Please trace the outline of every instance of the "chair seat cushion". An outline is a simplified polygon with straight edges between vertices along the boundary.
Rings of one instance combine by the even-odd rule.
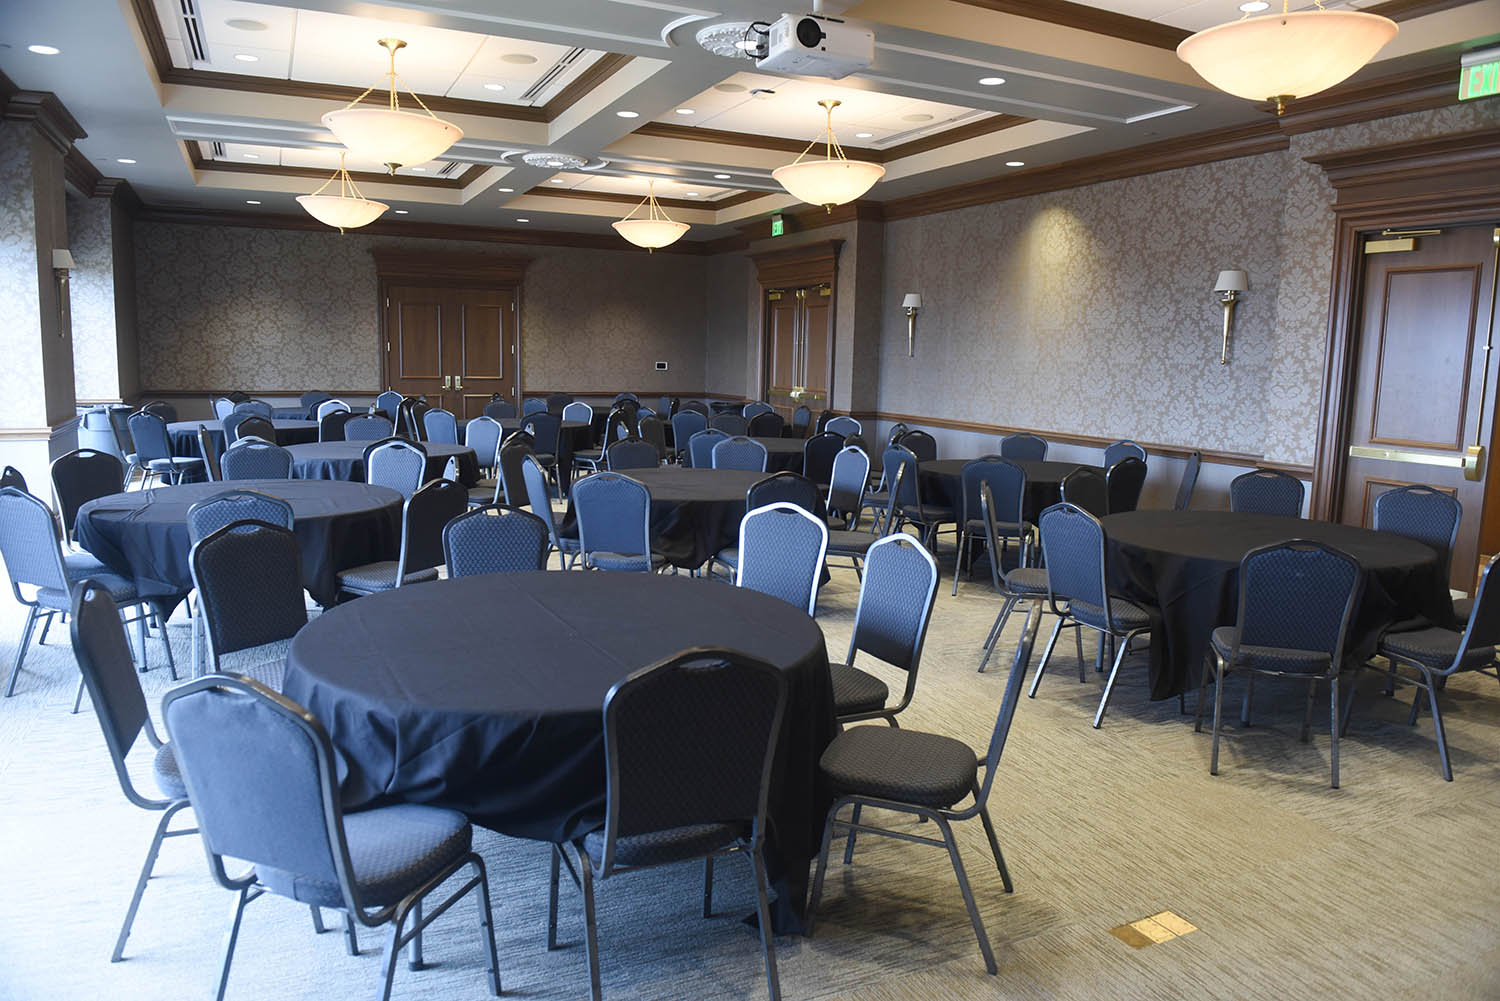
[[[840,717],[881,711],[889,699],[889,687],[878,678],[853,666],[841,663],[831,663],[830,668],[836,715]]]
[[[1022,533],[1022,525],[1016,523],[996,522],[996,529],[998,536],[1005,538],[1019,538]],[[969,518],[966,523],[966,528],[969,533],[982,539],[987,531],[986,524],[982,518]]]
[[[828,555],[864,555],[879,538],[868,531],[829,529],[827,551]]]
[[[736,824],[720,823],[716,824],[692,825],[639,835],[617,838],[615,846],[614,864],[618,866],[647,866],[700,857],[732,844],[746,834],[745,826]],[[584,847],[591,859],[602,860],[605,846],[604,832],[601,828],[584,836]]]
[[[824,752],[819,764],[835,795],[859,795],[937,808],[952,806],[972,791],[979,763],[972,749],[960,741],[937,734],[872,725],[854,727],[839,735]]]
[[[901,505],[900,516],[910,522],[921,524],[938,524],[953,523],[957,520],[954,509],[950,507],[927,504],[923,504],[920,508],[916,505]]]
[[[65,568],[70,584],[88,578],[105,589],[116,603],[120,605],[134,603],[140,599],[134,583],[99,564],[97,569],[90,569],[81,563],[75,578],[74,571],[68,564],[65,557]],[[68,591],[49,588],[39,588],[36,597],[38,604],[45,608],[66,611],[70,608],[71,599]]]
[[[199,457],[176,456],[168,458],[158,458],[147,460],[147,467],[153,471],[169,470],[181,468],[193,468],[202,466],[203,460]]]
[[[716,554],[717,559],[731,568],[737,569],[739,565],[739,552],[738,547],[727,547]]]
[[[1148,628],[1152,620],[1150,612],[1142,606],[1122,598],[1109,597],[1110,611],[1116,629],[1131,630]],[[1106,629],[1106,616],[1103,608],[1082,602],[1072,600],[1070,607],[1072,616],[1080,622],[1098,629]]]
[[[170,743],[166,743],[156,750],[153,762],[153,774],[158,787],[164,796],[173,800],[189,798],[187,790]]]
[[[1043,568],[1020,567],[1009,571],[1004,576],[1005,585],[1012,594],[1047,594],[1049,590],[1047,570]]]
[[[355,885],[363,906],[380,907],[396,903],[412,891],[462,859],[471,850],[472,828],[464,815],[455,811],[413,804],[402,804],[344,815],[344,823]],[[338,908],[345,906],[337,884],[267,867],[257,867],[258,880],[273,892],[309,904]]]
[[[1381,638],[1378,653],[1404,658],[1435,670],[1445,670],[1452,666],[1462,640],[1462,633],[1436,627],[1419,630],[1387,634]],[[1467,669],[1483,667],[1495,659],[1495,648],[1486,646],[1468,650],[1458,668]]]
[[[1328,672],[1330,659],[1327,654],[1314,651],[1247,645],[1241,645],[1238,658],[1230,667],[1260,671],[1321,675]],[[1237,637],[1237,628],[1230,626],[1216,627],[1211,636],[1211,643],[1214,650],[1228,662]]]
[[[495,482],[490,482],[487,486],[482,480],[480,484],[468,490],[468,503],[472,506],[480,506],[494,503],[496,499],[496,489]],[[505,499],[502,494],[501,500]]]
[[[656,569],[664,565],[666,561],[660,554],[652,553],[649,558],[640,554],[626,554],[603,551],[596,551],[588,554],[589,564],[597,569],[609,571],[627,571],[644,572],[650,569]]]
[[[337,575],[341,589],[371,593],[395,588],[398,566],[398,561],[382,561],[352,568],[342,571]],[[435,567],[409,573],[403,583],[418,583],[438,579],[438,573]]]
[[[75,582],[108,573],[113,573],[105,565],[91,554],[85,553],[64,553],[63,560],[65,575],[70,582]]]

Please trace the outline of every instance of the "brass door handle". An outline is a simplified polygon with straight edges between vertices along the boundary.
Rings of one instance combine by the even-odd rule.
[[[462,376],[453,376],[454,383],[453,388],[456,390],[462,390]]]
[[[1402,449],[1392,449],[1369,446],[1350,446],[1348,450],[1349,457],[1418,464],[1461,469],[1466,480],[1477,481],[1482,480],[1485,449],[1479,445],[1469,445],[1462,455],[1444,454]]]

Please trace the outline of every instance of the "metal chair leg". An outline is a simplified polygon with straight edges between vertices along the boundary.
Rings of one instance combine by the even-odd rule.
[[[1359,677],[1365,665],[1361,664],[1356,666],[1354,674],[1348,687],[1349,691],[1342,714],[1342,719],[1340,729],[1341,736],[1346,735],[1358,686]]]
[[[1305,700],[1304,718],[1299,742],[1306,743],[1310,742],[1310,725],[1313,705],[1316,693],[1316,679],[1310,679]]]
[[[1023,675],[1029,661],[1041,623],[1042,605],[1040,601],[1034,601],[1028,609],[1026,620],[1023,622],[1021,642],[1018,644],[1012,668],[1013,672],[1020,671]]]
[[[501,996],[502,989],[494,931],[494,926],[486,868],[481,858],[476,853],[470,860],[475,868],[479,883],[479,891],[478,904],[480,912],[480,922],[488,952],[490,967],[489,969],[492,993],[496,996]]]
[[[1222,710],[1222,695],[1225,666],[1221,657],[1216,664],[1216,676],[1214,696],[1214,713],[1212,731],[1211,765],[1210,770],[1211,775],[1218,775],[1219,744]]]
[[[948,821],[939,815],[931,814],[931,818],[937,823],[942,833],[966,907],[984,959],[987,972],[992,975],[998,974],[997,965],[958,851],[957,843]]]
[[[561,849],[557,844],[553,844],[550,862],[547,937],[546,949],[554,951],[557,947],[558,902],[560,871],[560,857]]]
[[[831,844],[836,813],[836,808],[831,808],[825,820],[825,826],[804,925],[806,937],[811,938],[813,934],[813,927],[816,913],[821,897]]]
[[[587,957],[589,968],[591,1001],[602,1001],[602,991],[597,936],[597,926],[593,875],[590,862],[575,845],[578,856],[585,911],[585,933]]]
[[[1251,720],[1255,678],[1253,672],[1246,675],[1246,689],[1243,697],[1241,715],[1241,727],[1249,727],[1253,724]]]
[[[1433,723],[1435,736],[1438,748],[1443,779],[1451,782],[1453,777],[1444,728],[1436,696],[1436,686],[1434,677],[1428,669],[1423,666],[1422,671],[1427,686],[1426,690]]]
[[[111,962],[120,962],[123,957],[123,950],[132,928],[143,895],[153,871],[164,838],[168,836],[167,829],[173,817],[189,804],[185,799],[172,804],[165,809],[158,823],[144,860],[120,931],[111,956]]]
[[[992,821],[986,806],[979,811],[981,820],[1006,892],[1013,893],[1014,889],[1012,881],[996,836]],[[980,793],[977,781],[972,785],[971,792],[977,798]]]
[[[1339,788],[1339,701],[1338,694],[1339,680],[1336,671],[1330,679],[1330,699],[1329,703],[1330,723],[1330,752],[1332,777],[1331,786],[1335,789]]]
[[[846,866],[851,865],[856,839],[856,833],[854,826],[850,826],[847,834],[843,861]],[[862,812],[862,804],[856,803],[853,808],[851,815],[851,825],[859,825]]]
[[[1050,636],[1035,676],[1028,692],[1028,698],[1034,698],[1041,679],[1046,669],[1060,633],[1065,624],[1064,618],[1059,618]]]
[[[1086,679],[1085,661],[1081,637],[1082,635],[1082,625],[1076,622],[1072,624],[1075,634],[1075,647],[1077,656],[1079,676],[1079,682],[1083,683]],[[1100,641],[1102,645],[1102,637]]]
[[[406,915],[398,909],[388,925],[384,952],[382,958],[382,985],[376,996],[377,1001],[389,1001],[395,970],[401,949],[400,940]]]
[[[770,1001],[780,1001],[781,995],[777,968],[769,902],[769,889],[764,860],[758,845],[750,853],[752,866],[757,888],[757,910],[762,942],[769,997]]]
[[[1128,649],[1128,641],[1119,643],[1100,703],[1093,722],[1093,726],[1096,730],[1101,726],[1118,674],[1121,665]],[[1103,642],[1101,633],[1101,643]]]
[[[1208,690],[1209,677],[1212,667],[1212,662],[1209,658],[1209,654],[1205,656],[1203,667],[1200,677],[1194,727],[1194,733],[1201,733],[1201,726],[1203,717],[1204,699]]]
[[[702,908],[702,915],[705,919],[712,916],[712,895],[714,860],[714,856],[707,856],[704,860],[704,878]]]
[[[17,651],[5,693],[6,698],[13,696],[20,671],[26,654],[39,612],[39,607],[34,605],[30,608]]]
[[[320,907],[316,905],[310,905],[310,911],[315,933],[321,935],[327,930],[322,920]]]
[[[225,995],[229,973],[245,906],[255,897],[251,895],[254,886],[248,886],[236,892],[230,926],[227,932],[221,968],[216,991],[216,1001],[223,1001]]]
[[[72,714],[76,715],[80,710],[82,697],[83,697],[85,685],[84,680],[81,675],[75,693],[75,701],[72,710]]]
[[[45,645],[48,634],[55,615],[54,612],[48,611],[42,626],[42,630],[37,640],[38,645]]]
[[[408,944],[408,969],[414,971],[422,970],[424,964],[422,954],[422,899],[415,900],[410,911],[415,930]]]
[[[355,957],[360,956],[356,924],[352,915],[346,911],[343,915],[344,923],[344,935],[346,943],[346,949],[349,955]]]

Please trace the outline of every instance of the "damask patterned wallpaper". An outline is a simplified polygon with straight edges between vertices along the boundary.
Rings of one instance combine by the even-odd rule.
[[[69,247],[77,266],[70,276],[71,321],[74,341],[74,387],[78,399],[113,399],[121,396],[117,352],[114,246],[111,202],[107,199],[82,197],[70,194],[67,199]]]
[[[487,243],[145,222],[136,225],[138,315],[141,385],[148,390],[245,389],[300,391],[311,388],[366,390],[379,386],[377,277],[370,248],[436,249],[532,258],[522,286],[523,385],[543,389],[605,390],[616,387],[646,390],[700,390],[704,372],[705,259],[686,255],[564,248],[512,247]],[[669,372],[655,372],[657,360],[669,362]]]
[[[30,123],[0,121],[0,311],[8,334],[17,338],[13,350],[8,350],[4,365],[0,365],[0,424],[12,427],[36,427],[45,423],[45,405],[41,389],[43,370],[41,351],[25,350],[24,339],[40,337],[41,321],[38,290],[39,272],[35,248],[37,225],[32,173],[32,145]]]

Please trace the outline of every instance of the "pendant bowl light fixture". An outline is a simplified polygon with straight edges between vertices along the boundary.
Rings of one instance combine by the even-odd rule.
[[[885,173],[885,168],[879,164],[848,159],[834,137],[831,122],[832,110],[842,102],[826,98],[817,103],[827,111],[827,124],[823,138],[826,143],[825,158],[804,159],[819,140],[814,139],[795,162],[772,170],[772,177],[793,196],[811,204],[824,205],[830,213],[833,206],[853,201],[868,191]]]
[[[650,251],[674,243],[690,229],[689,225],[671,220],[654,197],[654,180],[648,183],[648,196],[623,219],[613,222],[612,227],[629,242]],[[636,215],[643,207],[647,208],[648,214],[637,219]]]
[[[374,221],[388,209],[388,205],[364,198],[344,167],[345,152],[340,152],[340,166],[334,175],[312,194],[299,196],[295,199],[314,218],[343,232],[345,229],[362,227]],[[336,195],[322,193],[336,179],[340,184],[340,193]]]
[[[374,90],[374,85],[343,108],[324,114],[321,120],[337,139],[358,156],[385,163],[393,174],[398,166],[427,162],[442,154],[463,136],[463,131],[451,123],[437,118],[408,87],[408,92],[422,109],[422,113],[400,110],[397,89],[398,75],[395,70],[396,52],[407,45],[402,39],[384,38],[377,43],[388,50],[390,59],[388,72],[389,98],[387,107],[358,107],[359,103]]]
[[[1398,33],[1397,23],[1385,17],[1360,11],[1324,9],[1320,0],[1316,10],[1288,12],[1288,0],[1283,0],[1283,11],[1222,24],[1193,34],[1177,47],[1178,56],[1216,88],[1244,99],[1273,101],[1280,116],[1290,100],[1315,94],[1343,81],[1367,64]]]

